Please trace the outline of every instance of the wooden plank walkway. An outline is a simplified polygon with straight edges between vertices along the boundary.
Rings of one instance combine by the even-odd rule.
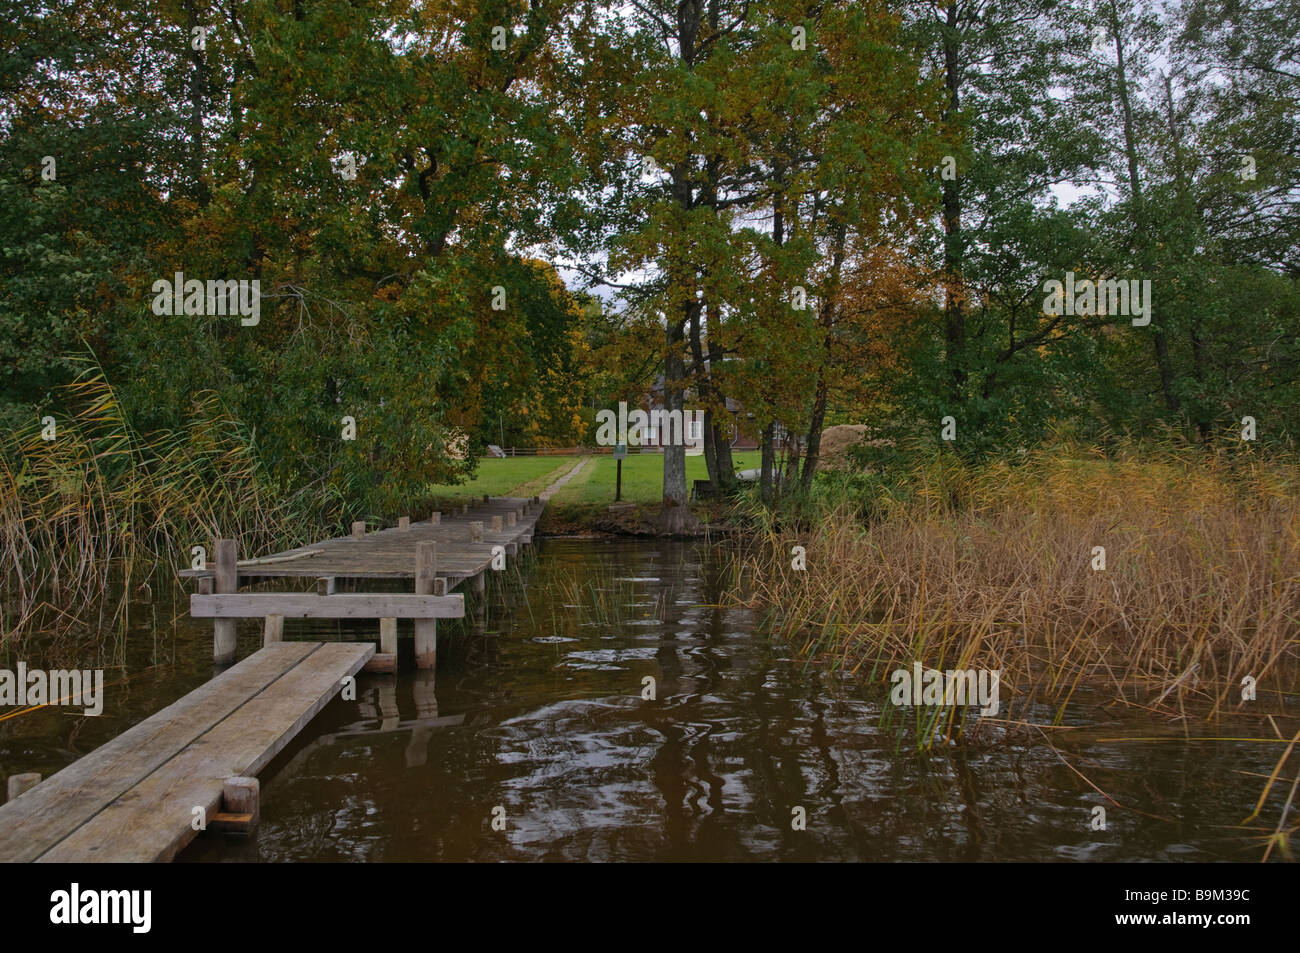
[[[485,572],[500,568],[530,542],[548,494],[531,498],[491,498],[415,523],[404,517],[396,527],[371,533],[363,523],[354,523],[352,535],[239,562],[234,540],[217,540],[215,566],[181,573],[198,581],[199,592],[191,597],[191,614],[214,619],[214,657],[223,662],[235,658],[235,618],[265,616],[265,646],[161,711],[0,807],[0,862],[169,861],[197,835],[194,819],[200,810],[208,823],[250,825],[256,821],[258,786],[255,776],[340,691],[345,678],[380,659],[384,672],[396,668],[396,619],[415,619],[416,661],[423,669],[436,667],[436,619],[464,616],[464,596],[447,591],[469,579],[482,592]],[[371,643],[282,642],[284,617],[380,619],[380,654]],[[413,580],[414,593],[338,593],[339,580]],[[268,579],[316,578],[317,592],[238,592],[241,585]],[[461,716],[439,718],[434,712],[412,724],[412,758],[420,758],[418,740],[437,727],[454,724]],[[569,470],[553,488],[569,480],[586,461]]]
[[[198,580],[200,591],[191,598],[191,615],[214,618],[214,658],[220,662],[233,661],[236,644],[235,618],[264,617],[266,645],[281,639],[283,618],[379,619],[380,652],[371,662],[372,670],[393,671],[397,663],[397,618],[415,619],[415,656],[418,667],[436,668],[436,619],[464,617],[464,595],[447,593],[469,579],[475,592],[484,591],[486,571],[506,568],[506,561],[532,542],[535,526],[545,505],[543,498],[485,497],[480,501],[414,523],[404,516],[396,527],[370,532],[363,522],[354,523],[351,536],[326,540],[274,554],[238,561],[234,540],[217,540],[214,565],[180,574]],[[336,593],[339,580],[409,580],[414,582],[414,594],[373,593]],[[278,579],[316,579],[317,595],[293,592],[239,594],[240,585]],[[569,478],[584,465],[577,464],[561,480]]]
[[[222,811],[226,780],[255,776],[341,690],[344,677],[356,674],[374,653],[372,644],[293,642],[270,644],[0,808],[0,862],[169,861],[198,834],[192,823],[198,806],[209,820]]]
[[[496,498],[436,514],[433,518],[385,529],[321,541],[237,564],[239,577],[250,582],[271,578],[414,579],[414,549],[419,542],[434,542],[437,546],[436,578],[446,579],[448,591],[489,569],[494,545],[503,545],[507,555],[515,555],[520,545],[530,543],[544,504],[537,498]],[[210,566],[204,570],[184,570],[181,575],[188,578],[215,578],[217,568]]]

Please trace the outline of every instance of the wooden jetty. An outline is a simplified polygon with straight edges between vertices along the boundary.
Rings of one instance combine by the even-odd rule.
[[[374,653],[374,645],[354,643],[284,642],[264,647],[159,712],[0,807],[0,862],[138,862],[169,861],[205,828],[246,829],[258,819],[258,783],[255,775],[340,691]]]
[[[217,540],[214,566],[181,574],[198,580],[200,591],[191,598],[191,616],[214,618],[214,658],[221,663],[233,660],[235,653],[235,618],[244,617],[264,618],[264,645],[281,639],[283,618],[378,619],[380,648],[369,669],[392,672],[397,662],[397,618],[415,619],[415,659],[420,668],[436,667],[436,619],[464,617],[464,597],[450,591],[468,581],[476,593],[484,590],[486,572],[502,567],[532,541],[535,525],[544,505],[541,498],[486,497],[482,500],[414,523],[404,516],[396,527],[370,532],[364,522],[353,523],[351,535],[253,559],[238,561],[234,540]],[[342,593],[335,588],[341,580],[412,580],[412,594],[375,592]],[[277,592],[239,593],[240,586],[268,581],[301,579],[316,579],[317,593]]]
[[[352,535],[240,562],[234,540],[217,540],[215,566],[182,573],[197,580],[199,591],[191,597],[191,615],[214,618],[214,658],[222,663],[234,660],[236,618],[264,617],[264,647],[179,700],[42,782],[31,773],[10,778],[8,803],[0,807],[0,862],[169,861],[205,828],[247,830],[257,821],[260,790],[257,775],[362,668],[396,669],[397,618],[415,619],[416,662],[423,669],[436,667],[436,619],[464,616],[464,594],[448,592],[467,581],[481,593],[486,572],[501,569],[531,541],[543,499],[487,498],[415,523],[404,517],[396,527],[368,533],[365,523],[354,523]],[[285,618],[379,619],[379,654],[371,642],[283,642],[282,623]],[[338,580],[411,580],[414,592],[340,592]],[[317,591],[239,592],[244,584],[314,577]],[[420,740],[431,730],[457,721],[431,713],[411,724],[411,758],[420,758]],[[420,674],[432,684],[432,670]]]

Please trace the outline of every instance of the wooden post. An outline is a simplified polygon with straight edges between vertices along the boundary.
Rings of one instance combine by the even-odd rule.
[[[481,572],[472,578],[471,585],[473,590],[476,595],[473,616],[475,628],[480,627],[486,624],[487,616],[486,611],[487,601],[484,596],[486,585],[486,573]]]
[[[498,515],[492,517],[491,527],[494,532],[502,532],[502,517]]]
[[[260,783],[256,777],[229,777],[223,783],[223,798],[222,811],[212,819],[220,829],[247,832],[258,823],[260,816]]]
[[[484,524],[480,521],[470,521],[470,537],[472,542],[482,542],[483,538],[483,532]]]
[[[435,511],[431,514],[430,521],[432,525],[440,525],[441,517],[441,512]]]
[[[460,508],[460,513],[463,515],[467,515],[469,511],[469,504],[463,504]]]
[[[317,591],[319,595],[326,596],[334,594],[336,589],[335,577],[317,577]]]
[[[517,522],[517,516],[516,512],[512,510],[507,513],[507,527],[513,527]]]
[[[371,657],[364,667],[365,672],[395,673],[397,669],[397,618],[380,618],[380,642],[379,651]]]
[[[437,649],[437,624],[435,619],[415,619],[414,624],[414,649],[417,668],[424,669],[435,669]],[[432,542],[421,542],[416,547],[415,591],[417,595],[434,595],[436,561],[436,544]]]
[[[483,502],[485,504],[489,503],[491,499],[490,495],[484,493]]]
[[[380,653],[395,655],[397,651],[397,618],[381,618],[380,623]]]
[[[41,774],[32,772],[12,775],[7,780],[7,800],[11,801],[37,785],[41,779]]]
[[[279,642],[283,640],[283,627],[284,617],[281,615],[269,615],[265,617],[264,636],[264,645],[268,645],[274,642]]]
[[[358,540],[363,538],[366,534],[366,525],[365,521],[355,521],[352,523],[351,532],[352,538]]]
[[[215,594],[232,594],[238,591],[238,575],[236,542],[231,539],[217,539],[215,545],[216,567],[214,581]],[[214,624],[214,661],[223,664],[233,661],[236,653],[237,643],[237,621],[233,619],[215,619]]]
[[[398,525],[398,529],[402,531],[409,531],[410,527],[410,521],[409,516],[399,517]]]

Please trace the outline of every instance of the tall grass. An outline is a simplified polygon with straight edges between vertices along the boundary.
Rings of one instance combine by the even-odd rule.
[[[644,585],[619,574],[620,570],[599,566],[593,571],[562,570],[557,572],[551,584],[566,606],[577,610],[581,623],[606,627],[621,625],[631,618],[653,618],[661,621],[665,619],[670,595],[666,589],[656,592],[652,606],[647,607],[641,600],[645,599]]]
[[[1007,461],[971,465],[945,453],[915,462],[866,504],[840,499],[798,531],[756,514],[762,546],[743,560],[755,605],[767,606],[770,626],[806,654],[878,681],[918,660],[932,669],[981,668],[1001,671],[1003,703],[1024,715],[1036,703],[1050,704],[1058,721],[1079,689],[1102,690],[1120,703],[1164,714],[1214,717],[1227,711],[1277,712],[1296,688],[1300,639],[1300,470],[1292,460],[1265,460],[1250,453],[1210,455],[1192,448],[1096,450],[1060,446]],[[952,735],[960,726],[960,709],[936,710],[925,734]],[[1258,702],[1242,703],[1242,682],[1248,675],[1257,681]],[[807,571],[792,569],[792,546],[807,548]],[[1105,547],[1105,570],[1091,568],[1097,546]]]
[[[282,499],[265,489],[253,444],[210,393],[196,399],[187,431],[140,436],[129,424],[113,390],[97,367],[89,366],[74,383],[62,389],[57,402],[67,410],[55,419],[55,440],[45,440],[38,420],[0,442],[0,586],[5,594],[0,640],[23,635],[35,627],[76,620],[77,612],[107,592],[111,578],[127,585],[161,567],[180,569],[189,565],[192,545],[209,545],[218,535],[239,538],[242,548],[294,540],[295,499]]]

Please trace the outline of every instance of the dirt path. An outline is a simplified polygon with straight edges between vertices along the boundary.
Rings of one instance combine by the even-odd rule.
[[[567,471],[539,495],[544,502],[548,500],[562,487],[575,477],[587,466],[593,462],[593,457],[588,456],[582,458],[578,463]]]

